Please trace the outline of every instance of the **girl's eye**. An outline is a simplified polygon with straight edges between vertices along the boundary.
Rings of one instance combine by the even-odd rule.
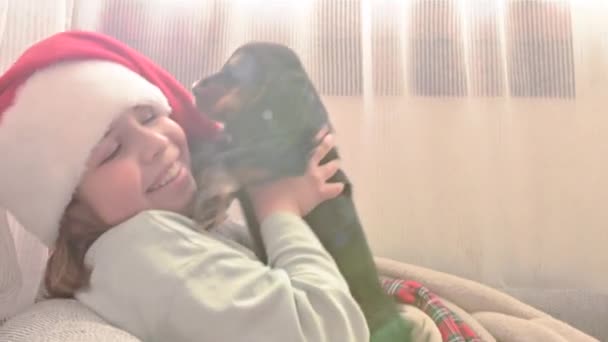
[[[116,157],[120,151],[121,145],[117,144],[116,144],[114,148],[105,156],[100,164],[101,165],[102,165],[110,161]]]
[[[152,111],[147,111],[142,121],[142,124],[148,124],[154,122],[159,116],[158,114]]]

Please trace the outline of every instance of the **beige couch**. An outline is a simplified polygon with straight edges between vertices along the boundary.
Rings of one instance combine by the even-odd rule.
[[[527,341],[566,342],[597,342],[598,340],[549,315],[507,295],[478,283],[436,271],[383,258],[376,259],[382,277],[417,280],[422,283],[442,298],[445,304],[473,328],[484,341],[519,342]],[[49,342],[85,342],[102,341],[131,342],[140,341],[135,337],[110,325],[78,302],[73,300],[54,299],[39,302],[23,312],[10,319],[0,327],[0,342],[11,342],[42,341]],[[415,342],[440,342],[441,338],[438,330],[429,317],[416,307],[402,305],[403,316],[415,326]]]

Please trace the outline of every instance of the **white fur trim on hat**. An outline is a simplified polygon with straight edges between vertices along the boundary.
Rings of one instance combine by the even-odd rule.
[[[19,88],[13,105],[4,112],[0,125],[0,155],[2,159],[0,170],[0,206],[8,209],[24,227],[48,246],[52,246],[56,240],[60,220],[85,170],[85,165],[92,150],[105,133],[112,122],[119,114],[136,105],[150,105],[166,112],[170,108],[166,98],[158,88],[133,71],[119,64],[98,60],[64,62],[50,66],[36,72]]]

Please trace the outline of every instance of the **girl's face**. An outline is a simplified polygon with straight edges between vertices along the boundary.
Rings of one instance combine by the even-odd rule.
[[[144,210],[152,209],[165,210],[186,214],[196,189],[190,166],[190,157],[184,130],[164,113],[155,113],[151,107],[137,107],[121,115],[114,121],[106,135],[93,150],[87,164],[87,169],[75,194],[75,201],[83,205],[105,224],[116,225]]]

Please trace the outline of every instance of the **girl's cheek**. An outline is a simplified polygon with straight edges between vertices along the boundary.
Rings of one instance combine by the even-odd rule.
[[[104,222],[110,224],[115,224],[137,213],[138,209],[143,204],[143,197],[141,185],[141,174],[136,168],[128,164],[124,164],[117,167],[111,167],[101,170],[89,179],[86,190],[91,206]]]

